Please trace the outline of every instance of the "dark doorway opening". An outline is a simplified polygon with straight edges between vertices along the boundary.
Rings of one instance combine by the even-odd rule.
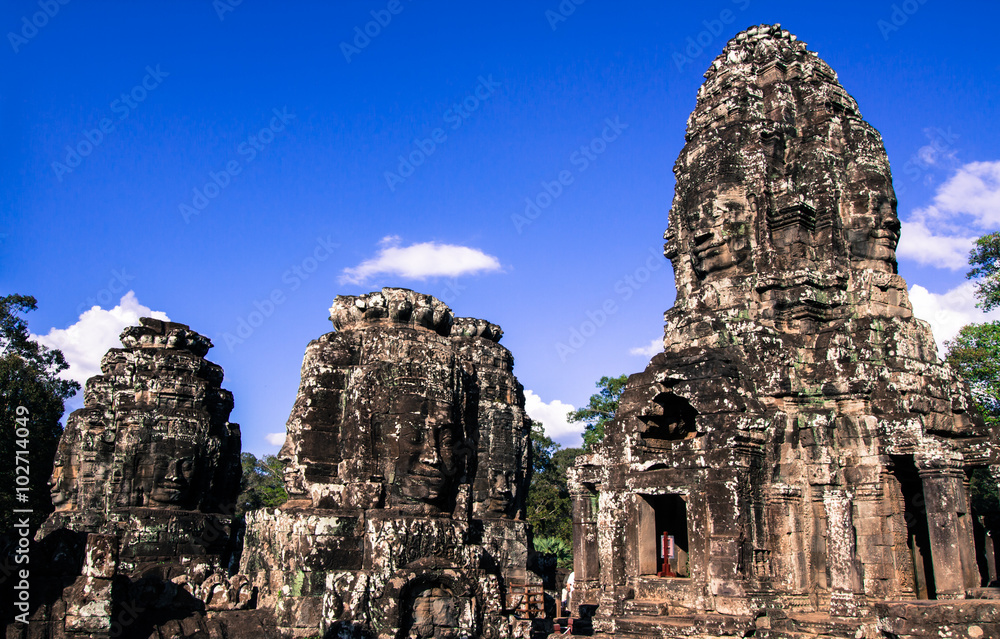
[[[912,458],[908,456],[897,456],[893,458],[894,464],[893,473],[900,484],[904,506],[904,517],[907,529],[907,545],[911,554],[915,594],[918,599],[936,599],[936,595],[926,506],[922,483]]]
[[[968,470],[968,499],[973,521],[973,533],[975,541],[976,561],[979,573],[981,587],[1000,587],[998,577],[998,558],[1000,558],[1000,520],[1000,502],[998,498],[996,484],[987,467],[975,467]]]
[[[652,576],[680,578],[690,577],[687,507],[687,495],[672,494],[670,495],[642,495],[640,500],[639,525],[639,552],[640,574]]]

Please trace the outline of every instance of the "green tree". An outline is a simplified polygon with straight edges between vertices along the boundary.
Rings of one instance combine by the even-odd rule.
[[[946,360],[970,385],[975,403],[986,421],[991,427],[1000,424],[1000,321],[980,324],[971,324],[962,328],[954,339],[946,342],[947,355]]]
[[[577,456],[585,451],[578,448],[563,449],[544,433],[544,428],[539,422],[532,425],[531,438],[533,449],[533,473],[527,500],[527,518],[538,538],[550,537],[561,540],[572,549],[572,522],[571,501],[567,485],[567,471]]]
[[[970,280],[978,280],[976,294],[980,301],[977,306],[987,311],[1000,306],[1000,231],[982,236],[976,240],[976,245],[970,253],[969,263],[972,268],[966,275]]]
[[[276,508],[289,499],[284,487],[283,472],[286,462],[279,459],[274,455],[265,455],[259,459],[251,453],[244,451],[241,455],[242,471],[241,492],[237,501],[237,515],[243,515],[248,511],[263,508]]]
[[[34,531],[52,510],[48,482],[51,476],[53,460],[62,428],[59,422],[65,410],[64,402],[81,388],[77,382],[59,378],[57,374],[69,368],[62,353],[31,340],[24,314],[37,309],[37,302],[34,297],[16,294],[0,297],[0,395],[3,399],[0,409],[0,516],[3,531],[12,531],[14,522],[13,509],[30,509],[32,513],[29,518]],[[16,492],[16,468],[22,464],[16,456],[19,450],[26,450],[29,467],[27,491]],[[18,437],[18,429],[27,427],[28,437]],[[26,494],[27,501],[21,501],[19,495]]]
[[[573,566],[572,542],[568,543],[562,539],[554,537],[535,536],[533,540],[533,545],[536,552],[554,555],[558,567],[572,570]]]
[[[947,353],[946,360],[970,385],[974,403],[990,428],[1000,427],[1000,322],[981,323],[964,326],[954,339],[946,342]],[[986,468],[975,468],[970,478],[969,498],[974,512],[996,520],[1000,515],[996,485]]]
[[[976,406],[990,428],[996,428],[1000,423],[1000,321],[964,326],[954,339],[946,342],[946,361],[969,383]],[[967,274],[967,278],[976,282],[977,307],[988,311],[1000,306],[1000,232],[995,232],[978,238],[969,258],[971,269]],[[986,468],[975,468],[970,477],[969,497],[973,511],[995,521],[1000,520],[1000,502],[998,498],[996,483]]]
[[[568,413],[567,419],[571,422],[582,422],[585,426],[583,437],[584,449],[589,452],[594,450],[594,447],[604,439],[604,430],[606,422],[614,418],[621,395],[627,382],[627,375],[621,375],[617,377],[602,377],[595,385],[600,389],[598,393],[591,395],[588,406]]]

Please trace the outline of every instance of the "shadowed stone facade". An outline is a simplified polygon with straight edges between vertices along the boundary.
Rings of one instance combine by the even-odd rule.
[[[574,512],[576,579],[573,605],[597,605],[595,628],[609,637],[742,636],[771,637],[849,637],[1000,636],[1000,607],[970,598],[986,596],[987,571],[975,548],[991,542],[969,506],[967,484],[973,467],[997,468],[997,440],[972,411],[968,390],[938,357],[928,324],[914,317],[894,256],[900,230],[888,161],[879,133],[868,124],[829,66],[786,31],[767,25],[748,29],[731,40],[706,73],[675,169],[677,182],[664,249],[674,268],[678,299],[665,316],[664,352],[654,357],[644,372],[631,376],[604,442],[571,471]],[[917,605],[916,600],[933,598],[949,602]]]
[[[221,387],[223,370],[204,358],[212,342],[184,325],[142,317],[140,326],[127,327],[120,337],[124,348],[111,349],[101,361],[102,374],[87,380],[83,407],[71,414],[59,444],[51,482],[52,500],[56,510],[41,528],[33,555],[33,603],[37,604],[28,627],[9,627],[7,637],[70,637],[75,638],[195,636],[200,630],[218,637],[236,637],[265,630],[268,614],[234,612],[251,605],[252,587],[248,580],[232,572],[235,547],[232,516],[241,476],[239,426],[227,421],[233,406],[233,395]],[[229,616],[211,614],[231,610]]]
[[[514,631],[506,602],[509,583],[527,581],[528,544],[524,511],[529,469],[529,422],[525,416],[523,390],[512,374],[513,356],[499,344],[501,328],[481,320],[454,318],[450,309],[435,298],[404,289],[387,288],[367,295],[337,297],[330,311],[335,330],[308,344],[299,391],[287,425],[288,435],[280,456],[289,461],[284,481],[292,499],[275,511],[250,513],[242,571],[260,587],[260,606],[273,606],[283,636],[308,637],[323,631],[334,637],[455,637],[510,637]]]

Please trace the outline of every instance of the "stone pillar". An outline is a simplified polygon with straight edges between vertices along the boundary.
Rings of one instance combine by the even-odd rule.
[[[770,579],[779,587],[789,592],[799,593],[805,590],[808,580],[807,567],[808,563],[802,528],[803,515],[801,490],[787,485],[777,485],[772,488],[767,500],[768,518],[771,526],[770,545],[772,549]]]
[[[965,473],[959,468],[949,467],[919,468],[924,492],[936,592],[939,599],[963,598],[966,589],[978,587],[978,570],[975,559],[975,549],[971,518],[965,488]]]
[[[598,504],[598,493],[582,485],[571,488],[573,526],[574,552],[574,573],[575,587],[587,588],[597,585],[600,577],[600,569],[598,551],[597,522]]]
[[[119,544],[116,535],[91,534],[87,537],[81,574],[70,587],[65,590],[63,596],[66,601],[66,609],[64,627],[67,634],[77,633],[96,639],[117,635],[112,619],[114,608],[112,585],[118,563]]]
[[[863,592],[858,566],[853,515],[853,496],[846,491],[832,489],[825,492],[824,500],[827,522],[827,559],[830,577],[830,615],[854,617],[863,614]]]

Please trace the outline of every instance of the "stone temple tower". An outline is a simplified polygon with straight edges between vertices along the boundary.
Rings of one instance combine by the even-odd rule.
[[[299,392],[287,424],[288,434],[280,455],[289,461],[284,482],[292,498],[277,511],[249,513],[242,570],[260,589],[260,606],[274,608],[281,636],[362,637],[388,639],[400,637],[509,638],[517,631],[511,613],[510,586],[534,581],[527,572],[528,532],[524,512],[530,470],[529,421],[525,415],[523,389],[512,374],[513,356],[499,343],[501,328],[482,320],[453,317],[452,310],[435,298],[405,289],[389,288],[363,296],[337,296],[330,311],[335,330],[311,342],[306,349]]]
[[[122,348],[111,348],[101,360],[101,373],[87,380],[83,407],[70,415],[58,446],[51,482],[51,494],[55,510],[40,529],[32,566],[32,623],[8,630],[8,638],[62,637],[80,639],[259,636],[274,624],[266,611],[247,611],[254,604],[252,586],[246,578],[234,574],[239,525],[234,513],[240,486],[240,428],[228,420],[234,405],[233,394],[222,387],[223,368],[204,358],[213,344],[208,338],[179,323],[141,317],[140,325],[127,327],[120,335]]]
[[[664,351],[630,379],[604,443],[572,469],[576,581],[573,605],[596,606],[595,629],[615,637],[725,636],[925,636],[922,629],[961,631],[959,637],[1000,636],[998,605],[982,599],[996,575],[990,535],[969,500],[969,478],[987,479],[996,491],[998,439],[973,411],[968,390],[938,357],[928,324],[914,317],[894,256],[900,228],[888,160],[879,133],[869,125],[830,67],[786,30],[765,24],[737,34],[707,70],[675,169],[677,183],[665,239],[677,286],[677,302],[665,315]]]

